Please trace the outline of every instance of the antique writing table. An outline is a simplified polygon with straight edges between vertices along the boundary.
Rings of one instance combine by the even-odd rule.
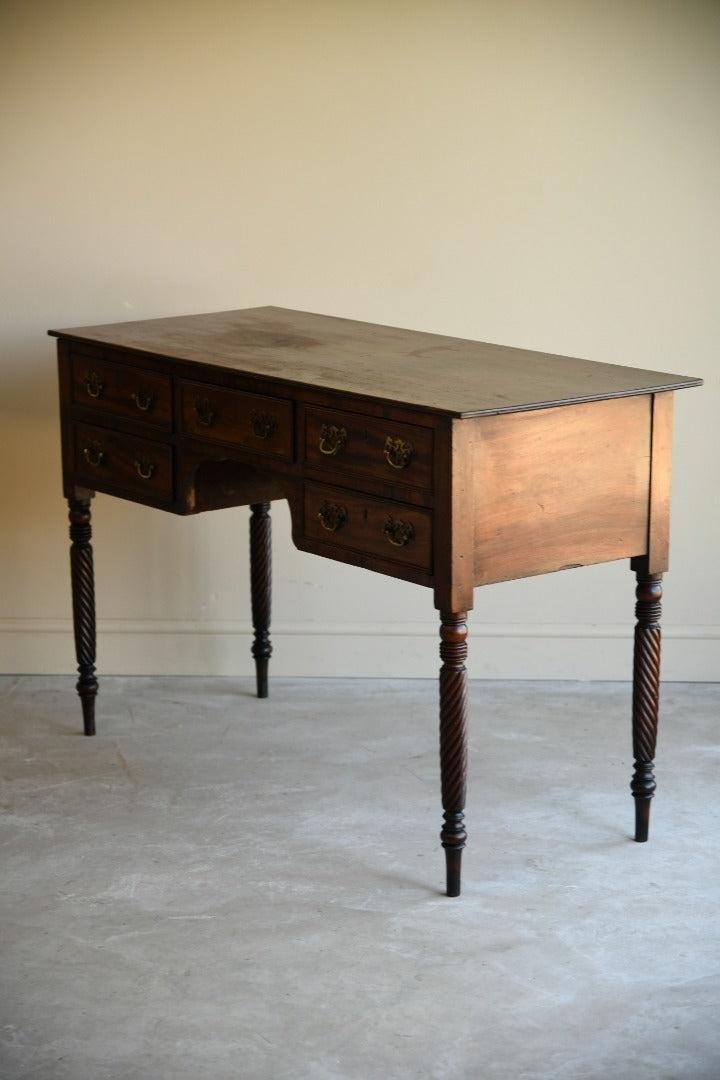
[[[263,308],[54,331],[58,339],[64,491],[69,502],[74,626],[85,734],[95,734],[95,613],[89,501],[96,490],[181,515],[250,504],[251,596],[258,697],[267,697],[270,608],[270,501],[283,498],[290,503],[293,541],[299,549],[430,587],[440,616],[440,762],[448,895],[459,895],[466,780],[466,621],[475,586],[629,557],[637,578],[632,724],[635,765],[631,786],[636,808],[636,841],[647,840],[658,710],[661,581],[668,557],[672,392],[700,380],[280,309]]]

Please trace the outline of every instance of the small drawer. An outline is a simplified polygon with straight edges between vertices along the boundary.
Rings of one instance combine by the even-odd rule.
[[[172,423],[172,398],[170,377],[154,371],[113,362],[80,352],[73,352],[72,360],[73,400],[75,404],[98,409],[119,417],[143,421],[169,431]]]
[[[304,511],[304,530],[307,538],[388,560],[413,566],[427,572],[432,570],[432,512],[387,500],[377,499],[341,489],[310,483],[305,486]]]
[[[432,489],[432,467],[433,433],[431,429],[330,409],[308,407],[305,412],[305,460],[310,464],[322,467],[337,473],[345,471],[366,475],[383,481],[393,481],[426,489]]]
[[[126,433],[79,423],[74,425],[75,468],[74,475],[76,480],[94,490],[121,490],[153,505],[171,503],[173,499],[173,482],[172,449],[169,445],[152,440],[137,438]]]
[[[183,381],[181,385],[181,421],[183,434],[201,437],[205,440],[220,441],[265,455],[290,461],[293,453],[293,403],[283,399],[237,391],[199,383]]]

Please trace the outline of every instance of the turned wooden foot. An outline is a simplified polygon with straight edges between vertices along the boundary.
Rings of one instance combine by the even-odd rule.
[[[467,675],[464,661],[467,655],[467,636],[466,613],[441,613],[440,654],[443,662],[440,672],[440,751],[442,798],[444,821],[440,836],[446,857],[446,875],[447,895],[451,897],[459,896],[461,891],[461,860],[467,837],[464,825],[467,769],[466,698]]]
[[[71,549],[70,549],[74,637],[79,676],[76,686],[82,704],[84,735],[91,736],[95,734],[95,701],[98,689],[98,682],[95,676],[96,635],[93,553],[91,542],[91,515],[89,498],[68,499],[69,510]]]
[[[256,673],[257,696],[262,699],[268,697],[268,665],[272,650],[269,633],[271,609],[271,523],[269,502],[251,504],[250,535],[251,597],[254,638],[251,651],[255,661]]]
[[[648,839],[650,804],[655,792],[654,761],[657,737],[661,648],[661,626],[662,574],[647,574],[645,559],[633,561],[637,579],[636,625],[634,643],[632,726],[634,773],[630,786],[635,802],[635,841],[644,842]]]

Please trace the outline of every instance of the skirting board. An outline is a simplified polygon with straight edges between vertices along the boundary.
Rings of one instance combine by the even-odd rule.
[[[632,673],[632,626],[614,626],[530,624],[488,624],[473,619],[470,613],[467,670],[472,679],[555,679],[627,681]],[[276,622],[272,628],[271,674],[283,677],[321,676],[427,678],[435,675],[439,666],[437,630],[429,624],[376,623],[368,624]],[[98,673],[104,674],[250,676],[254,670],[250,654],[251,628],[247,622],[207,622],[164,620],[100,620],[98,627]],[[0,672],[7,674],[68,674],[76,670],[70,620],[0,620]],[[667,626],[663,632],[662,678],[667,681],[717,681],[720,676],[720,626]]]

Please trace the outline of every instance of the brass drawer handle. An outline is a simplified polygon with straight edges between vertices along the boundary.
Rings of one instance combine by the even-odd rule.
[[[91,371],[85,376],[84,383],[87,394],[92,398],[96,399],[100,397],[104,389],[104,385],[100,376],[95,371]]]
[[[322,454],[328,456],[335,456],[344,450],[347,442],[347,430],[343,427],[323,425],[321,430],[319,444],[319,449]]]
[[[251,411],[250,424],[253,435],[260,439],[267,439],[272,437],[275,433],[277,426],[277,422],[275,417],[265,412],[257,411]]]
[[[102,464],[105,458],[105,452],[98,443],[91,443],[83,448],[83,455],[86,461],[91,467],[96,468]]]
[[[212,426],[216,418],[216,412],[210,399],[205,397],[195,399],[195,412],[198,422],[203,426],[208,427]]]
[[[383,530],[384,535],[393,546],[401,547],[405,546],[414,539],[414,529],[411,523],[402,521],[388,516],[385,522]]]
[[[155,402],[155,396],[152,391],[146,392],[140,391],[132,395],[133,400],[140,411],[147,412],[152,408]]]
[[[135,459],[134,463],[138,476],[146,480],[151,479],[156,469],[156,464],[145,458]]]
[[[412,459],[414,451],[411,443],[400,438],[394,438],[389,435],[386,439],[384,447],[384,455],[387,462],[391,467],[399,470],[407,467]]]
[[[335,532],[345,524],[347,520],[347,509],[342,505],[324,501],[321,505],[317,516],[323,529],[330,532]]]

